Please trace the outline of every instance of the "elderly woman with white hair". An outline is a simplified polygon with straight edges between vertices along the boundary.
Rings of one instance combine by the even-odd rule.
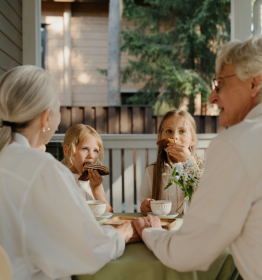
[[[69,169],[55,159],[50,154],[42,152],[36,149],[47,143],[58,126],[60,121],[60,104],[58,98],[58,92],[53,78],[49,73],[40,68],[32,66],[21,66],[8,71],[0,80],[0,221],[0,243],[7,253],[11,262],[14,280],[61,279],[71,279],[72,274],[93,274],[111,260],[121,256],[127,243],[137,235],[131,223],[127,223],[117,229],[110,226],[99,226],[77,186],[74,178]]]
[[[192,200],[189,213],[185,215],[183,224],[178,232],[169,232],[149,227],[159,227],[159,220],[155,217],[140,218],[134,221],[135,226],[139,234],[146,244],[165,265],[180,271],[207,270],[211,263],[229,246],[236,265],[243,279],[262,279],[262,166],[261,162],[262,154],[262,106],[261,102],[262,86],[262,38],[254,38],[242,43],[237,41],[230,42],[223,47],[218,55],[216,62],[217,81],[209,99],[210,103],[216,103],[220,111],[220,125],[228,127],[226,131],[219,134],[211,143],[207,154],[205,172],[201,180],[199,188]]]

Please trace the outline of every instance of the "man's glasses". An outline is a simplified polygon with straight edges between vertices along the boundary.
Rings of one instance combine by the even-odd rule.
[[[219,93],[219,85],[218,87],[219,83],[217,80],[217,79],[213,79],[213,82],[214,88],[216,91],[216,93]],[[218,79],[222,80],[225,78],[227,78],[232,77],[237,75],[235,74],[236,75],[225,76],[227,77],[220,78]]]

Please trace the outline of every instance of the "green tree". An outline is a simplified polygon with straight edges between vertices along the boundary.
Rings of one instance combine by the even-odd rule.
[[[121,69],[122,79],[122,83],[129,81],[136,83],[141,81],[145,81],[145,86],[137,93],[128,99],[128,104],[149,104],[153,106],[155,115],[171,108],[178,108],[183,96],[189,96],[191,105],[196,93],[201,92],[202,100],[206,101],[210,92],[211,82],[215,72],[215,60],[217,51],[222,44],[229,40],[230,34],[230,22],[229,18],[230,6],[230,0],[145,0],[138,3],[134,0],[124,0],[123,16],[128,20],[134,22],[134,29],[125,28],[122,32],[122,45],[121,50],[126,51],[131,55],[136,56],[136,59],[130,60],[127,66]],[[193,114],[193,105],[188,108]]]

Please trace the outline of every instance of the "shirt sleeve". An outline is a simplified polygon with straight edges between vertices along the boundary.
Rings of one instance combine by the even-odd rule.
[[[189,211],[184,217],[184,221],[182,227],[176,232],[153,229],[153,228],[143,230],[143,238],[146,244],[165,265],[179,271],[207,270],[211,264],[223,251],[227,247],[240,235],[245,221],[248,215],[252,202],[252,197],[250,187],[250,183],[244,163],[233,145],[218,137],[212,141],[208,151],[205,170],[198,189],[193,197]]]
[[[32,180],[32,185],[26,199],[23,213],[25,237],[25,246],[29,262],[33,264],[33,268],[41,270],[52,279],[67,277],[76,274],[92,274],[99,270],[108,262],[121,256],[125,247],[125,242],[116,229],[110,226],[99,226],[84,198],[77,189],[76,183],[70,171],[68,170],[58,162],[51,161],[42,165],[39,171]]]
[[[153,171],[154,167],[155,166],[151,165],[146,168],[145,173],[143,178],[142,183],[140,190],[139,198],[138,198],[140,202],[142,202],[147,198],[152,198],[152,194],[153,176]]]

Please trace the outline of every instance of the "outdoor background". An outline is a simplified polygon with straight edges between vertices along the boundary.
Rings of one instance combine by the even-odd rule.
[[[163,115],[168,109],[179,108],[185,109],[196,115],[218,115],[217,108],[206,103],[209,94],[212,88],[212,80],[215,76],[214,68],[216,53],[220,46],[230,39],[230,0],[168,0],[164,1],[148,0],[140,1],[124,0],[123,4],[121,44],[121,105],[152,105],[153,115]],[[97,1],[68,3],[49,1],[42,1],[42,65],[56,77],[60,87],[60,99],[62,105],[67,105],[65,99],[64,69],[65,65],[64,56],[65,9],[70,9],[71,13],[70,31],[71,47],[71,84],[72,106],[107,106],[108,102],[106,73],[108,60],[108,27],[109,1]]]

